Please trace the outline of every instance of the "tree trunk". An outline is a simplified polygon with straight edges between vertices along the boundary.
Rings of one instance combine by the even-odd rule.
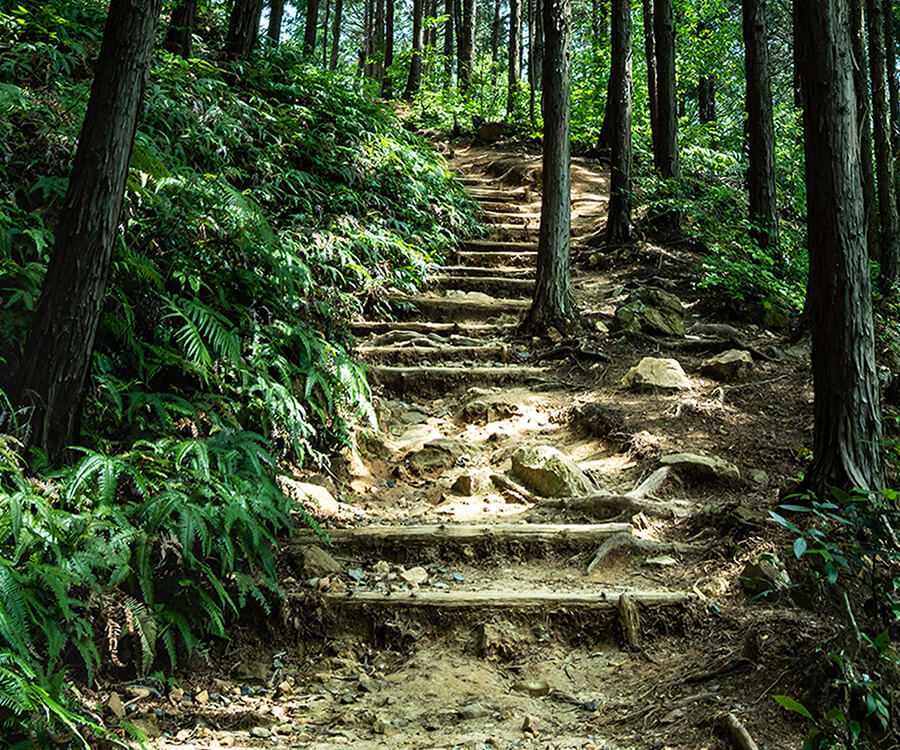
[[[660,176],[666,179],[680,179],[680,167],[678,149],[677,110],[676,94],[674,21],[672,0],[654,0],[654,31],[657,69],[658,149],[655,155],[655,165]]]
[[[197,0],[179,0],[173,10],[163,45],[164,49],[185,59],[193,57],[192,39],[195,20]]]
[[[269,20],[267,32],[267,36],[277,45],[280,41],[283,17],[285,4],[284,0],[270,0],[270,5]]]
[[[521,74],[520,59],[521,35],[522,31],[521,27],[520,0],[509,0],[509,48],[507,92],[507,118],[512,118],[515,113],[519,81]]]
[[[454,55],[454,5],[453,0],[445,0],[444,12],[447,18],[444,24],[443,51],[444,57],[445,73],[448,83],[452,84],[454,65],[453,67]]]
[[[362,55],[363,73],[365,77],[370,78],[374,75],[374,66],[373,62],[374,54],[374,4],[375,0],[363,0],[363,40]]]
[[[814,412],[813,461],[805,481],[822,498],[829,487],[877,489],[882,485],[879,394],[875,366],[870,282],[862,222],[863,212],[856,126],[856,108],[851,59],[850,20],[846,0],[797,0],[796,52],[804,100],[804,129],[810,260],[807,306],[812,329],[812,365],[815,395]]]
[[[877,213],[877,204],[872,145],[871,116],[869,102],[869,84],[867,72],[868,67],[865,41],[863,0],[850,0],[851,38],[852,43],[854,84],[856,99],[856,117],[859,136],[859,157],[861,165],[862,191],[867,252],[869,260],[880,262],[879,217]]]
[[[477,0],[461,0],[462,16],[458,37],[458,77],[460,88],[464,93],[468,91],[474,70],[474,58]]]
[[[343,5],[343,0],[335,0],[335,5],[331,51],[329,66],[329,70],[334,71],[337,67],[339,52],[339,47]]]
[[[374,0],[375,4],[374,29],[374,54],[373,77],[375,81],[382,83],[384,76],[384,50],[385,28],[385,0]]]
[[[260,17],[263,5],[263,0],[236,0],[229,18],[229,24],[224,47],[226,56],[240,60],[247,59],[252,52],[257,36]]]
[[[382,81],[382,89],[381,94],[383,98],[388,99],[393,98],[393,73],[389,70],[393,64],[394,60],[394,0],[386,0],[385,27],[384,66],[385,71]]]
[[[113,243],[119,225],[122,202],[142,97],[148,73],[161,0],[111,0],[91,93],[55,235],[54,248],[25,346],[14,399],[16,405],[32,405],[28,443],[42,447],[56,464],[62,459],[65,449],[78,440],[82,404],[109,273]]]
[[[499,56],[500,37],[501,29],[501,16],[500,12],[501,0],[495,0],[493,10],[490,39],[491,61],[492,73],[496,67]]]
[[[324,18],[322,24],[322,37],[323,41],[322,48],[322,62],[323,68],[327,68],[328,64],[329,52],[328,36],[330,17],[330,0],[326,0],[324,14]]]
[[[653,0],[643,0],[643,20],[647,71],[649,115],[651,128],[652,149],[654,154],[658,153],[659,123],[658,90],[658,68],[656,47]]]
[[[403,99],[412,100],[419,90],[421,83],[422,66],[423,30],[424,0],[413,0],[413,23],[412,54],[407,82],[403,95]]]
[[[544,131],[542,167],[543,183],[536,280],[532,305],[521,326],[522,332],[543,333],[552,325],[562,332],[571,328],[575,314],[574,295],[569,274],[570,264],[570,72],[571,12],[568,0],[545,0],[544,23],[546,45],[543,66],[543,103]]]
[[[716,97],[715,97],[717,78],[713,75],[701,77],[698,83],[698,96],[699,116],[700,122],[706,124],[717,121]]]
[[[428,74],[428,67],[430,55],[426,54],[426,50],[432,50],[436,47],[437,37],[437,30],[433,23],[429,24],[426,22],[437,17],[437,0],[425,0],[423,26],[423,53],[422,74],[425,78]]]
[[[315,55],[318,26],[319,4],[319,0],[307,0],[307,4],[305,22],[303,47],[305,56],[312,57]]]
[[[768,58],[768,37],[766,19],[765,0],[743,0],[742,5],[745,60],[747,126],[749,152],[748,185],[750,201],[750,237],[757,245],[769,254],[779,258],[778,247],[777,199],[775,169],[775,141],[770,74]]]
[[[883,0],[884,4],[886,58],[887,77],[890,105],[890,112],[892,143],[892,150],[895,155],[900,155],[900,80],[898,80],[896,51],[897,29],[893,12],[892,0]]]
[[[895,192],[893,155],[891,149],[890,117],[887,84],[883,5],[880,0],[867,0],[867,10],[869,33],[869,56],[872,102],[873,136],[879,212],[881,220],[880,247],[881,278],[879,285],[886,293],[897,279],[900,266],[900,223]]]
[[[613,0],[611,37],[610,110],[607,120],[611,123],[611,130],[615,134],[612,143],[610,194],[606,232],[607,245],[617,245],[628,241],[631,236],[632,170],[632,24],[630,0]]]

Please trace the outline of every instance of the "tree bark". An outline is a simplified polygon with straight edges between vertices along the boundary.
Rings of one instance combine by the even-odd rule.
[[[880,408],[875,363],[870,281],[864,237],[855,96],[851,60],[850,21],[847,0],[797,0],[796,52],[804,103],[804,129],[810,260],[807,306],[812,330],[812,365],[815,395],[814,410],[813,462],[804,481],[823,498],[829,486],[878,490],[882,486]]]
[[[869,34],[869,57],[872,103],[873,136],[878,199],[878,209],[880,216],[880,245],[879,256],[881,268],[880,286],[886,293],[897,279],[900,268],[900,220],[895,196],[894,165],[891,144],[889,101],[887,87],[887,75],[884,26],[884,6],[880,0],[867,0],[867,10]]]
[[[897,29],[893,12],[892,0],[883,0],[884,4],[886,60],[888,91],[889,91],[892,149],[894,154],[900,156],[900,80],[898,80],[896,51]]]
[[[643,0],[643,19],[645,46],[645,54],[647,69],[649,116],[651,128],[652,151],[655,155],[659,149],[657,144],[659,136],[658,78],[658,70],[656,46],[653,0]]]
[[[612,9],[610,95],[611,110],[608,117],[614,137],[612,143],[610,194],[606,232],[606,241],[608,245],[622,244],[631,238],[632,169],[632,24],[630,0],[613,0]]]
[[[500,12],[501,0],[495,0],[493,10],[491,28],[490,40],[491,58],[492,72],[496,67],[499,56],[499,52],[501,28],[501,16]]]
[[[544,130],[542,166],[543,182],[536,279],[533,302],[521,326],[522,332],[541,333],[552,325],[561,331],[571,329],[575,313],[574,296],[570,278],[570,87],[571,12],[568,0],[544,0],[545,55],[543,65],[543,106]]]
[[[445,73],[448,83],[452,84],[454,65],[454,5],[453,0],[445,0],[444,12],[447,18],[444,24],[443,51],[444,57]]]
[[[763,250],[780,258],[777,253],[779,238],[777,218],[777,201],[775,167],[775,139],[769,64],[765,0],[743,0],[742,6],[745,59],[747,126],[749,153],[748,184],[750,203],[750,238]]]
[[[654,0],[654,33],[656,49],[658,126],[659,133],[655,163],[658,172],[664,179],[681,179],[678,149],[677,112],[676,91],[674,17],[672,0]]]
[[[697,90],[698,98],[699,119],[701,123],[706,124],[717,121],[716,98],[717,76],[709,70],[709,61],[704,59],[705,74],[699,77]],[[715,21],[708,19],[704,19],[697,25],[697,35],[701,40],[715,36]]]
[[[382,89],[381,94],[383,98],[388,99],[393,98],[393,74],[390,69],[394,61],[394,36],[395,32],[394,27],[394,0],[385,0],[386,4],[385,13],[385,32],[384,55],[384,75],[382,81]]]
[[[373,75],[374,80],[380,83],[383,83],[384,73],[385,19],[385,0],[374,0],[375,4],[374,29],[374,52]]]
[[[412,100],[419,90],[421,83],[422,67],[423,33],[424,0],[413,0],[413,23],[412,54],[407,82],[403,95],[403,99]]]
[[[284,0],[270,0],[270,4],[269,21],[267,31],[267,36],[277,45],[280,41],[283,17],[285,4]]]
[[[329,70],[333,71],[336,70],[338,61],[341,25],[343,6],[343,0],[335,0],[335,5],[331,51],[329,66]]]
[[[193,57],[192,39],[195,22],[197,0],[179,0],[173,10],[163,45],[164,49],[185,59]]]
[[[330,11],[331,9],[330,0],[326,0],[324,13],[324,17],[322,23],[322,37],[323,41],[322,48],[322,62],[323,68],[327,68],[328,64],[329,52],[328,35],[330,20]]]
[[[319,0],[307,0],[304,34],[304,40],[303,44],[304,54],[310,57],[314,57],[316,48],[316,40],[318,28]]]
[[[111,0],[94,81],[55,235],[54,248],[26,342],[14,398],[15,404],[32,406],[28,443],[42,447],[56,464],[62,459],[65,449],[78,439],[84,393],[111,263],[112,247],[120,220],[123,196],[142,98],[148,73],[161,0]]]
[[[226,36],[224,49],[226,56],[240,60],[247,59],[252,51],[257,37],[260,17],[263,6],[263,0],[236,0],[229,18],[229,24]]]
[[[477,0],[461,0],[462,17],[458,35],[458,78],[460,88],[464,93],[468,91],[474,71],[474,58]]]
[[[869,101],[869,84],[867,72],[868,66],[866,49],[863,0],[850,0],[851,38],[853,58],[853,70],[856,101],[856,115],[859,138],[859,156],[861,165],[862,191],[867,252],[870,260],[880,262],[879,217],[877,213],[877,204],[872,145],[871,116]]]
[[[509,32],[507,92],[507,118],[512,118],[515,113],[517,96],[521,71],[520,63],[521,59],[521,5],[520,0],[509,0]]]

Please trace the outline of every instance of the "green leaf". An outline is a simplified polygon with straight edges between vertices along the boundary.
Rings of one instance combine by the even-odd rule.
[[[789,696],[783,695],[774,695],[773,699],[782,706],[788,710],[795,712],[809,719],[814,721],[814,717],[804,705]]]
[[[799,560],[804,555],[807,550],[807,540],[803,537],[798,537],[794,542],[793,546],[793,550],[795,557]]]

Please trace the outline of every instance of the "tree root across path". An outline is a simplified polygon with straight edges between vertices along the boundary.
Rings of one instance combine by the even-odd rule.
[[[705,551],[706,547],[684,543],[674,542],[657,542],[636,537],[628,533],[619,533],[612,536],[601,545],[586,568],[585,574],[590,574],[602,562],[614,552],[627,551],[646,554],[650,553],[663,554],[699,554]]]

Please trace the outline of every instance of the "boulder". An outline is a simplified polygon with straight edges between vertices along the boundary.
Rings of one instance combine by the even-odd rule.
[[[743,350],[731,349],[703,361],[701,365],[701,373],[716,380],[723,381],[732,381],[742,379],[753,368],[753,360],[750,352]]]
[[[309,545],[302,548],[301,552],[302,558],[302,564],[305,575],[310,578],[315,577],[323,577],[342,570],[342,566],[326,551],[317,545]]]
[[[339,514],[340,510],[339,504],[329,490],[321,485],[294,480],[287,477],[281,476],[277,481],[279,488],[287,496],[303,505],[310,514],[316,517],[333,517]]]
[[[762,325],[771,330],[785,330],[790,328],[791,322],[790,312],[777,305],[768,304],[764,306],[762,317]]]
[[[684,309],[680,300],[674,295],[656,287],[645,287],[631,293],[624,304],[615,311],[614,321],[617,328],[630,331],[644,331],[673,336],[685,336]]]
[[[748,593],[755,595],[784,590],[790,586],[791,580],[782,561],[774,553],[764,552],[746,564],[740,576],[741,584]]]
[[[668,389],[691,389],[691,384],[677,360],[645,357],[640,363],[628,371],[621,381],[623,386],[635,388],[640,387],[654,387]]]
[[[456,418],[464,424],[484,423],[506,419],[518,413],[518,407],[514,404],[507,403],[500,401],[490,401],[477,399],[464,404]]]
[[[622,431],[627,417],[626,409],[617,404],[606,402],[589,402],[575,407],[571,413],[571,420],[574,427],[587,435],[599,437],[605,437],[612,433]]]
[[[737,484],[740,480],[740,470],[733,464],[718,457],[691,453],[666,454],[660,458],[660,463],[665,466],[669,466],[687,475],[703,479],[709,479],[720,480]]]
[[[472,470],[458,476],[450,488],[450,492],[456,495],[465,496],[471,496],[476,494],[482,490],[487,483],[487,473],[483,470]]]
[[[406,458],[406,463],[410,468],[420,472],[441,471],[454,465],[459,457],[465,454],[467,446],[459,440],[448,438],[442,438],[425,443],[421,449],[409,453]]]
[[[538,495],[545,497],[573,497],[586,495],[596,490],[594,483],[575,463],[555,448],[548,446],[521,447],[512,454],[511,477]]]
[[[361,455],[370,458],[385,460],[391,457],[395,453],[395,448],[387,436],[377,430],[363,429],[356,432],[356,446]]]

